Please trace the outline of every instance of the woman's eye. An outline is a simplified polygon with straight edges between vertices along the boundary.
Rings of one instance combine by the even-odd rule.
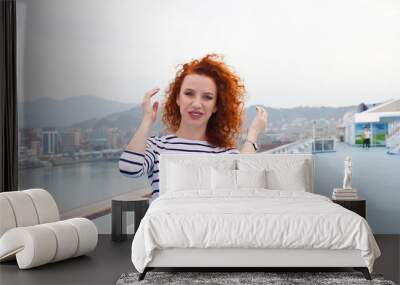
[[[190,92],[185,92],[187,93],[183,93],[188,96],[189,96],[193,94]]]
[[[212,100],[214,98],[210,96],[206,96],[207,101],[208,100]]]

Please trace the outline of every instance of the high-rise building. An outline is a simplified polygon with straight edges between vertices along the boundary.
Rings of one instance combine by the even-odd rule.
[[[30,148],[32,142],[36,140],[37,140],[37,135],[34,128],[22,128],[20,129],[19,130],[19,134],[18,138],[19,146],[23,147]]]
[[[79,149],[81,142],[81,129],[79,128],[75,129],[74,130],[74,144],[75,148]]]
[[[43,154],[47,155],[50,154],[55,154],[59,152],[59,147],[58,132],[54,129],[44,129],[42,133],[42,142]]]
[[[72,132],[61,133],[61,144],[62,152],[74,152],[75,150],[75,134],[76,133]]]
[[[37,157],[39,157],[41,154],[41,142],[39,141],[32,141],[31,146],[32,153]]]
[[[117,128],[109,128],[107,131],[107,139],[109,147],[110,148],[118,148],[122,147],[122,138],[120,133]]]

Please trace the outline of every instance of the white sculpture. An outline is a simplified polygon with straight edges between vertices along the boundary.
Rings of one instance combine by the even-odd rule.
[[[344,162],[344,174],[343,185],[343,189],[352,189],[351,185],[352,179],[352,165],[351,158],[348,156],[347,156]]]

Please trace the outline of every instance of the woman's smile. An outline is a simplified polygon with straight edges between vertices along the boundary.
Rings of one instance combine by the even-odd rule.
[[[202,112],[192,111],[190,112],[189,113],[190,117],[193,119],[197,119],[201,118],[203,114]]]

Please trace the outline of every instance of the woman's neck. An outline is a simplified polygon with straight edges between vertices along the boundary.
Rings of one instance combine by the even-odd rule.
[[[175,133],[176,136],[182,138],[186,139],[203,141],[207,141],[206,130],[206,128],[197,128],[189,127],[182,125],[180,125],[180,126],[176,132]]]

